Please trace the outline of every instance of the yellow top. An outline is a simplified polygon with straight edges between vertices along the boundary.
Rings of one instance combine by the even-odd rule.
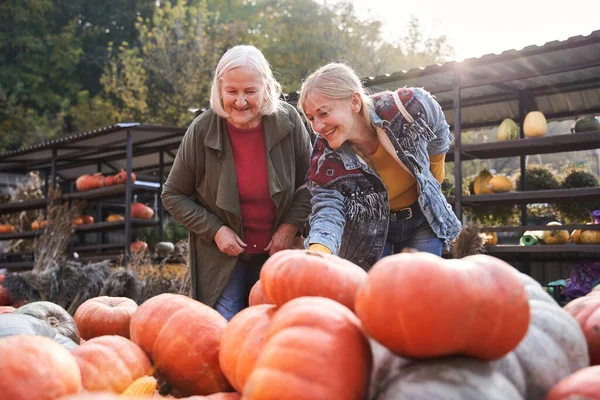
[[[325,253],[332,254],[331,250],[327,247],[321,244],[318,243],[314,243],[309,245],[308,250],[313,251],[321,252]]]
[[[380,144],[376,152],[369,157],[375,170],[387,188],[391,210],[399,210],[413,204],[418,198],[418,189],[416,179],[405,168],[395,161],[391,154]],[[438,155],[430,155],[430,169],[434,177],[441,183],[444,177],[444,173],[445,153]]]

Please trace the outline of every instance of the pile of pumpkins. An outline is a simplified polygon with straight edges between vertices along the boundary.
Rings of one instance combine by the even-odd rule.
[[[543,113],[538,111],[531,111],[526,116],[523,122],[523,132],[526,138],[543,137],[547,132],[547,122]],[[508,118],[503,120],[498,129],[497,136],[499,141],[514,140],[519,139],[519,129],[517,124],[512,119]]]
[[[82,175],[76,179],[76,187],[78,191],[85,191],[98,188],[122,184],[125,184],[127,178],[127,174],[123,169],[120,172],[114,175],[110,176],[105,176],[100,173],[92,174],[86,174]],[[131,173],[131,181],[132,183],[136,181],[136,177],[134,173]]]
[[[227,321],[213,309],[184,295],[160,294],[138,306],[129,299],[101,297],[88,300],[78,308],[73,319],[64,314],[40,312],[36,323],[46,329],[31,327],[35,320],[22,308],[0,317],[0,337],[0,366],[0,387],[9,399],[123,399],[122,394],[161,398],[156,388],[169,388],[172,396],[191,399],[370,400],[434,400],[453,399],[476,400],[563,400],[574,398],[600,399],[599,369],[598,362],[600,311],[600,292],[563,310],[535,281],[499,259],[484,254],[449,260],[423,253],[403,253],[383,258],[368,271],[336,256],[300,250],[282,250],[268,259],[249,297],[250,306]],[[2,333],[3,326],[13,333]]]

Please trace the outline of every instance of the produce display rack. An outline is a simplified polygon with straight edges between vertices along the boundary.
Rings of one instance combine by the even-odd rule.
[[[434,95],[442,107],[455,139],[446,156],[446,162],[454,162],[454,178],[456,191],[453,207],[459,219],[463,220],[463,207],[475,205],[521,205],[521,225],[491,228],[486,230],[500,232],[512,232],[517,236],[526,230],[546,230],[555,228],[527,225],[527,204],[540,203],[581,202],[600,198],[600,188],[593,188],[529,191],[525,178],[514,192],[473,196],[460,193],[463,183],[462,162],[468,160],[519,157],[521,176],[525,176],[527,155],[532,155],[600,149],[600,132],[568,133],[526,139],[523,134],[523,121],[529,111],[541,111],[549,122],[600,114],[600,29],[585,36],[572,37],[566,40],[549,42],[541,46],[529,46],[519,50],[512,50],[457,62],[453,62],[368,78],[364,82],[371,92],[394,90],[401,87],[423,87]],[[600,259],[600,245],[552,245],[520,246],[516,243],[486,247],[489,254],[508,260],[518,260],[523,266],[524,272],[528,273],[528,263],[533,261],[556,262],[560,260]],[[497,127],[506,118],[512,118],[520,127],[520,137],[514,140],[462,145],[461,132],[471,129]],[[574,228],[599,229],[576,224],[561,227],[568,229]]]
[[[0,154],[0,173],[25,174],[30,171],[39,171],[46,183],[45,188],[60,188],[62,193],[59,197],[61,201],[85,200],[89,205],[93,204],[98,215],[98,221],[92,224],[74,226],[74,234],[99,233],[97,243],[70,244],[69,252],[82,252],[78,261],[84,262],[127,257],[135,228],[154,227],[158,230],[159,241],[163,239],[164,211],[159,197],[165,177],[165,169],[172,164],[179,144],[186,130],[182,128],[127,123],[115,125],[55,140],[38,145]],[[80,175],[100,173],[107,175],[115,174],[122,170],[128,171],[125,184],[103,187],[85,191],[76,191],[75,182]],[[29,253],[0,253],[0,267],[11,271],[26,270],[33,267],[33,255]],[[0,215],[20,212],[26,210],[45,209],[50,202],[48,198],[0,204]],[[154,199],[155,217],[150,220],[130,218],[130,206],[136,197]],[[109,200],[117,200],[123,210],[123,220],[108,222],[100,220],[103,208]],[[33,239],[43,233],[44,229],[36,231],[26,231],[0,234],[0,241],[20,239]],[[103,243],[101,233],[110,231],[124,231],[124,240]],[[137,175],[136,182],[131,181],[131,172]]]

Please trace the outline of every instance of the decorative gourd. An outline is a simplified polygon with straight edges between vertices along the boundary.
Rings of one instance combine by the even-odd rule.
[[[117,335],[129,338],[129,329],[131,318],[138,308],[137,304],[134,300],[123,297],[117,297],[101,296],[93,298],[87,300],[78,307],[75,313],[74,318],[82,338],[86,340],[103,335]]]
[[[133,253],[143,253],[148,251],[148,245],[145,241],[137,240],[130,244],[130,251]]]
[[[545,230],[543,233],[543,239],[544,243],[549,245],[564,244],[568,242],[570,236],[568,230]],[[547,224],[547,226],[561,226],[562,224],[558,222],[554,221]]]
[[[509,192],[513,190],[513,185],[511,181],[507,177],[503,176],[495,176],[489,180],[488,185],[490,189],[493,193],[502,193]]]
[[[140,346],[150,357],[169,383],[185,396],[196,394],[202,395],[227,391],[232,389],[219,367],[219,344],[227,321],[215,310],[186,296],[166,293],[151,297],[141,305],[131,319],[130,330],[131,340]]]
[[[156,379],[152,376],[144,376],[137,379],[128,387],[123,391],[122,396],[149,396],[153,395],[157,387],[158,383]]]
[[[250,291],[249,296],[249,305],[252,306],[262,304],[273,304],[273,302],[267,298],[264,292],[260,278],[253,286]]]
[[[593,116],[587,116],[578,119],[574,125],[572,129],[572,133],[582,133],[587,132],[600,131],[600,120]]]
[[[10,233],[15,232],[15,228],[13,225],[9,224],[1,224],[0,227],[0,233]]]
[[[496,232],[484,232],[485,238],[486,239],[484,245],[486,246],[490,246],[497,245],[498,241],[498,237]]]
[[[528,294],[531,313],[531,320],[527,334],[514,351],[503,358],[494,362],[495,367],[512,382],[518,388],[524,399],[544,399],[548,391],[560,380],[576,371],[589,365],[589,359],[586,341],[577,321],[563,309],[556,302],[533,278],[524,274],[518,274]]]
[[[262,350],[266,338],[269,325],[274,314],[277,309],[274,305],[263,304],[248,307],[237,314],[230,320],[225,329],[220,343],[219,358],[220,365],[223,372],[233,387],[239,392],[243,391],[246,381],[253,369],[257,359]]]
[[[600,244],[600,229],[598,230],[582,230],[580,236],[580,243],[583,244]]]
[[[11,336],[32,335],[43,336],[53,340],[63,346],[68,350],[74,350],[78,345],[73,340],[61,334],[55,329],[50,326],[44,321],[26,314],[18,314],[15,312],[5,314],[0,314],[0,338]]]
[[[147,206],[142,203],[131,203],[131,217],[133,218],[148,219],[152,219],[154,215],[154,210],[151,208]]]
[[[152,373],[152,366],[149,358],[139,346],[127,339],[116,335],[107,335],[90,339],[71,352],[75,358],[81,372],[83,388],[89,391],[99,391],[104,390],[121,393],[126,389],[137,379]]]
[[[545,400],[600,400],[600,366],[591,366],[582,369],[566,377],[556,384],[548,394]]]
[[[524,121],[523,126],[523,132],[525,136],[530,138],[535,137],[540,137],[545,135],[547,131],[547,122],[544,114],[538,111],[532,111],[527,114]]]
[[[54,303],[46,301],[38,301],[26,304],[18,308],[15,312],[15,314],[22,314],[31,316],[45,322],[50,327],[57,331],[60,334],[70,339],[78,345],[80,342],[80,334],[73,318],[67,311],[60,306]]]
[[[499,141],[513,140],[518,139],[519,135],[519,129],[516,123],[511,119],[508,118],[503,120],[499,127],[497,136]]]
[[[382,345],[371,339],[371,345],[373,356],[373,370],[371,376],[368,399],[385,400],[447,400],[451,399],[470,400],[526,400],[507,376],[496,370],[492,362],[462,357],[450,357],[428,360],[412,360],[398,356]]]
[[[399,355],[414,358],[427,358],[454,355],[463,355],[488,360],[498,359],[514,349],[526,334],[529,323],[529,306],[525,290],[515,269],[503,261],[487,255],[479,255],[456,260],[445,260],[429,253],[402,253],[382,258],[371,269],[366,283],[360,288],[356,296],[356,312],[363,324],[365,331],[373,338]]]
[[[124,217],[122,215],[116,214],[111,214],[107,217],[106,221],[111,222],[116,221],[120,221],[124,220]]]
[[[104,176],[100,173],[98,173],[93,175],[85,174],[77,178],[76,183],[76,187],[78,191],[85,191],[105,186],[104,183]]]
[[[565,311],[571,314],[578,322],[585,336],[588,347],[591,365],[600,365],[600,293],[595,290],[586,295],[571,301],[564,307]]]
[[[362,331],[359,320],[348,308],[333,300],[322,297],[301,297],[291,300],[282,306],[274,315],[268,330],[268,338],[244,388],[243,398],[248,400],[265,399],[326,400],[334,399],[363,400],[366,394],[372,363],[372,357],[369,343]]]
[[[18,400],[54,400],[64,395],[76,393],[82,391],[82,384],[80,372],[74,357],[63,347],[47,337],[37,336],[13,336],[0,339],[0,379],[1,395],[3,399]]]
[[[126,182],[127,175],[126,171],[122,170],[120,172],[114,175],[113,176],[113,183],[114,185],[121,184],[125,184]],[[131,181],[133,184],[136,180],[136,176],[132,171],[131,176]]]
[[[261,269],[260,278],[266,297],[279,306],[292,299],[303,296],[318,296],[330,298],[354,310],[356,290],[367,280],[367,272],[351,262],[334,255],[303,250],[284,250],[276,253],[267,260]]]
[[[175,249],[174,243],[170,242],[159,242],[155,244],[154,249],[157,255],[163,257],[165,257],[172,253]]]
[[[574,229],[570,235],[570,242],[577,244],[581,243],[580,234],[581,236],[581,230],[579,229]]]
[[[489,171],[484,169],[479,174],[473,181],[473,190],[476,195],[483,194],[491,194],[492,192],[489,186],[489,181],[494,177]]]
[[[31,227],[32,230],[36,230],[45,229],[47,226],[47,221],[45,220],[36,220],[32,222]]]

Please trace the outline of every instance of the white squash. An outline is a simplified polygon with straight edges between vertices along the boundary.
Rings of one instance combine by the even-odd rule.
[[[544,136],[547,132],[547,122],[545,117],[542,112],[536,111],[532,111],[527,114],[524,121],[523,126],[523,132],[526,137],[539,137]]]

